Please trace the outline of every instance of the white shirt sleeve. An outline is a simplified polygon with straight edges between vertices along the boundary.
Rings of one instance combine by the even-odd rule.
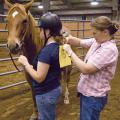
[[[95,40],[94,38],[89,38],[91,39],[81,39],[80,44],[81,48],[82,47],[88,48],[91,47],[91,46]]]

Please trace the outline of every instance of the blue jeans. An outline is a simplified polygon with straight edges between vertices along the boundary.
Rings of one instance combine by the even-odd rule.
[[[61,92],[61,87],[57,87],[57,88],[47,93],[41,95],[37,95],[36,97],[36,101],[38,110],[38,120],[55,120],[56,114],[56,107],[57,101],[59,97],[60,96],[62,91]]]
[[[80,95],[80,120],[99,120],[100,113],[103,109],[106,104],[107,104],[107,96],[103,97],[88,97],[81,94]]]

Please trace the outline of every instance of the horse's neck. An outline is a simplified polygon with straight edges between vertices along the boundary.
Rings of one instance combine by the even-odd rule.
[[[30,38],[26,38],[26,42],[23,54],[27,57],[30,63],[31,63],[34,58],[37,54],[36,46],[33,42],[32,37],[28,37]],[[30,36],[31,36],[31,35],[30,34]]]
[[[30,23],[27,35],[25,38],[25,42],[24,53],[23,53],[28,59],[30,63],[32,62],[34,58],[38,53],[42,47],[42,40],[41,42],[39,35],[40,37],[40,31],[36,31],[39,33],[36,33],[35,29],[39,29],[37,28],[33,28],[36,27],[32,25],[32,20],[30,20]],[[35,33],[35,37],[33,36]],[[37,37],[36,39],[34,38]]]

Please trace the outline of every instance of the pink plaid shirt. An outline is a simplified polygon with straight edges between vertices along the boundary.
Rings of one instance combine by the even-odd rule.
[[[98,44],[95,40],[94,38],[90,38],[92,39],[83,40],[81,45],[87,47],[85,46],[90,47],[90,48],[86,56],[84,61],[92,64],[98,68],[99,70],[96,72],[92,74],[85,74],[81,73],[80,78],[78,85],[78,92],[82,93],[83,95],[88,96],[101,97],[106,95],[111,88],[109,83],[113,77],[115,73],[116,66],[118,57],[118,50],[117,48],[114,40],[108,41],[101,44]]]

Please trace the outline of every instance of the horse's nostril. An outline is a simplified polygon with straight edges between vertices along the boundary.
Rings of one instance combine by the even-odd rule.
[[[19,47],[19,46],[16,42],[16,46],[15,49],[18,49]]]
[[[8,48],[8,44],[6,44],[7,49]]]

